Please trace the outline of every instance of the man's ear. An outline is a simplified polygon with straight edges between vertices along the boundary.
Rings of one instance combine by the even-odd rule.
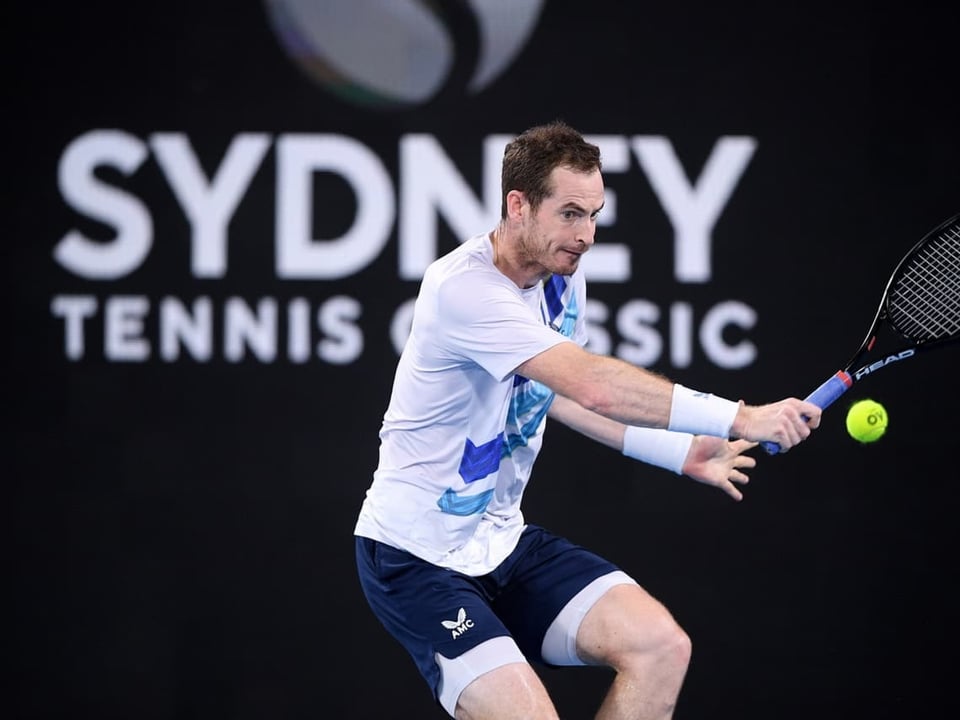
[[[511,190],[506,197],[506,201],[507,219],[513,221],[521,221],[525,206],[528,206],[525,196],[522,191],[516,190]]]

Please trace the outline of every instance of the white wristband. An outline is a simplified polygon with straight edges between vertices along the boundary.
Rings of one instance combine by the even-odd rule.
[[[646,427],[627,426],[624,434],[622,454],[640,461],[681,474],[683,465],[693,439],[693,435],[686,433]]]
[[[701,434],[727,438],[735,417],[739,408],[739,403],[715,396],[708,393],[693,390],[675,383],[673,392],[670,417],[668,429],[696,434]]]

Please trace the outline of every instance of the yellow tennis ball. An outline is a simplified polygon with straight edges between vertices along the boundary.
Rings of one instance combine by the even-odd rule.
[[[856,402],[849,408],[846,419],[846,427],[850,436],[862,443],[871,443],[883,436],[886,431],[888,423],[888,416],[884,407],[879,403],[870,399],[864,399]]]

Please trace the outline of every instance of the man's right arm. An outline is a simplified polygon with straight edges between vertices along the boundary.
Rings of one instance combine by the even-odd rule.
[[[690,390],[661,375],[614,357],[594,354],[571,342],[563,342],[529,359],[516,369],[519,374],[542,383],[556,392],[599,414],[626,424],[671,429],[689,433],[741,438],[755,442],[774,441],[785,451],[802,441],[819,425],[821,409],[811,403],[793,398],[762,406],[750,406]]]

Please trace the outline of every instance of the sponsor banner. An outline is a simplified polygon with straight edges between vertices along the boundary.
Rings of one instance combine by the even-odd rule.
[[[236,133],[219,163],[205,173],[210,158],[185,133],[154,133],[145,138],[117,129],[89,131],[70,141],[60,157],[57,180],[64,204],[80,220],[101,226],[99,238],[74,225],[56,242],[51,258],[66,275],[85,281],[95,292],[58,291],[50,298],[50,313],[61,327],[63,359],[120,362],[229,361],[352,364],[372,342],[398,353],[405,339],[411,311],[410,299],[399,303],[378,336],[364,319],[366,307],[384,302],[386,282],[413,294],[426,266],[447,249],[441,223],[459,240],[494,227],[500,215],[499,163],[508,135],[482,136],[475,151],[482,169],[480,177],[466,177],[437,138],[424,132],[399,137],[397,173],[361,139],[341,134]],[[644,256],[658,258],[659,269],[682,298],[684,286],[709,285],[713,279],[714,229],[756,149],[756,140],[747,136],[719,136],[698,177],[689,179],[670,139],[664,136],[589,135],[601,148],[608,188],[598,243],[584,259],[589,280],[597,289],[609,284],[626,288],[626,298],[614,304],[599,295],[590,308],[592,348],[647,366],[660,363],[687,368],[697,351],[718,368],[743,368],[754,362],[758,350],[749,337],[758,314],[748,301],[707,292],[697,304],[683,298],[667,305],[628,294],[636,289],[634,268]],[[631,227],[618,218],[618,208],[634,205],[639,175],[672,227],[661,248],[633,242]],[[274,218],[272,237],[252,236],[234,221],[241,206],[259,207]],[[236,275],[237,247],[254,243],[269,248],[269,266],[241,268],[246,283],[228,282]],[[173,240],[188,247],[178,267],[153,273],[153,252]],[[161,182],[176,201],[176,222],[183,228],[173,237],[170,220],[157,217]],[[345,288],[326,297],[306,297],[283,289],[288,282]],[[365,271],[389,252],[396,264],[374,282],[359,282]],[[317,186],[339,182],[351,201],[335,205]],[[252,188],[265,163],[272,163],[273,187]],[[129,179],[138,174],[153,174],[147,190],[137,190]],[[150,275],[153,281],[138,286],[136,278]],[[727,341],[732,327],[738,340]]]

